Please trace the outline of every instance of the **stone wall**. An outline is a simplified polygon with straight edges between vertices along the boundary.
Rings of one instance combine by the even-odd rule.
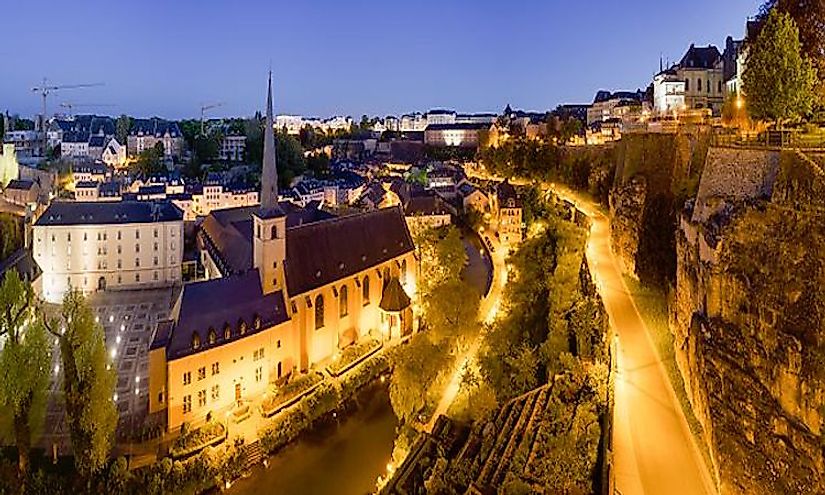
[[[707,165],[698,191],[706,191],[682,211],[676,246],[676,288],[671,320],[676,358],[697,418],[702,423],[724,494],[755,493],[825,493],[825,459],[823,455],[822,406],[825,395],[825,213],[820,192],[825,184],[825,177],[817,167],[819,157],[799,157],[787,152],[779,156],[710,152],[709,159],[719,163]],[[747,162],[750,170],[743,172],[740,166],[727,167],[735,176],[770,177],[758,187],[743,187],[744,181],[718,175],[725,160],[730,165]]]

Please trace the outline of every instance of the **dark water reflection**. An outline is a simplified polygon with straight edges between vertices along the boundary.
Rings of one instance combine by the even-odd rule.
[[[350,412],[337,424],[328,424],[311,432],[269,459],[269,468],[258,467],[254,470],[252,476],[234,484],[228,493],[239,495],[289,494],[312,495],[361,495],[374,492],[376,478],[384,473],[391,454],[397,420],[391,408],[386,387],[369,387],[359,396],[359,408]]]

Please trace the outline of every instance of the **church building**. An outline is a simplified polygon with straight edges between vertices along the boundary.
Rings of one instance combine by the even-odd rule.
[[[413,332],[412,299],[415,293],[417,268],[413,243],[400,207],[340,217],[313,208],[278,202],[276,158],[270,74],[266,113],[260,205],[215,211],[206,218],[197,239],[209,280],[185,285],[168,321],[159,322],[149,350],[149,412],[165,412],[169,431],[185,422],[198,423],[210,413],[216,414],[260,397],[274,384],[283,383],[289,375],[325,366],[345,347],[370,337],[389,343]]]

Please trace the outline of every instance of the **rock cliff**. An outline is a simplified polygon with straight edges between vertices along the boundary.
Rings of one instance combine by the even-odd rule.
[[[675,232],[677,213],[686,198],[694,192],[701,172],[708,145],[708,135],[698,131],[675,134],[645,133],[625,135],[617,148],[616,155],[617,165],[610,197],[610,209],[613,249],[620,259],[626,272],[634,275],[647,284],[663,287],[672,284],[675,278]]]
[[[825,395],[825,172],[825,157],[788,152],[710,149],[696,197],[685,204],[676,234],[676,288],[671,321],[676,357],[696,416],[702,423],[723,493],[825,493],[825,459],[823,455],[822,406]]]

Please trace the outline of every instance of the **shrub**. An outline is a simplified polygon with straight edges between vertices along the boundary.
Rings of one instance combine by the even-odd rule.
[[[279,408],[307,391],[317,384],[322,381],[323,377],[320,373],[314,371],[309,373],[293,377],[284,385],[276,389],[275,393],[266,396],[261,406],[262,412],[265,416],[270,416],[276,412]]]
[[[210,422],[196,429],[188,431],[176,439],[173,443],[170,449],[170,454],[174,457],[184,457],[200,450],[220,438],[225,438],[226,434],[226,428],[222,423],[216,422]]]

